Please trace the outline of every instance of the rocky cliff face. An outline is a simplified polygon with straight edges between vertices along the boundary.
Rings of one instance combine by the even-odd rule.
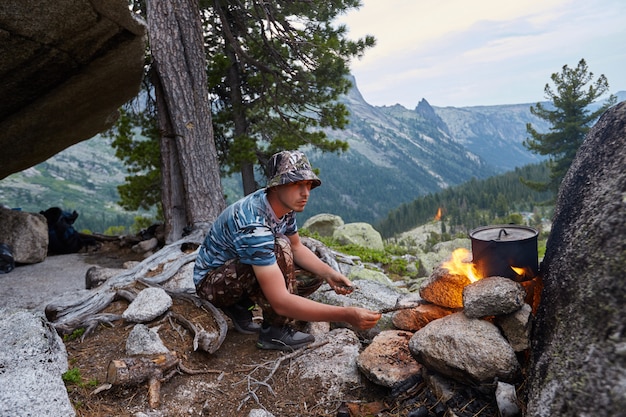
[[[606,112],[588,134],[560,188],[553,224],[541,270],[545,287],[535,326],[532,365],[528,381],[528,416],[538,417],[579,416],[622,416],[626,405],[624,386],[626,379],[626,279],[626,169],[626,102],[622,102]]]
[[[0,3],[0,98],[0,149],[0,179],[43,161],[71,145],[90,138],[111,126],[117,117],[117,109],[125,102],[137,94],[143,73],[145,38],[145,26],[129,12],[127,0],[62,0],[51,2],[28,0],[7,0]]]

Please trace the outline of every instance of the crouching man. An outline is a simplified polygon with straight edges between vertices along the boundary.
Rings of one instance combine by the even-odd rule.
[[[347,294],[352,291],[350,280],[323,262],[300,241],[295,214],[304,210],[312,189],[321,185],[321,181],[312,170],[309,161],[303,153],[298,151],[283,151],[272,156],[269,163],[269,178],[267,187],[245,197],[225,209],[214,222],[199,251],[194,268],[194,281],[198,295],[224,311],[239,332],[249,334],[259,333],[257,347],[264,349],[293,350],[303,347],[314,341],[314,336],[296,330],[287,324],[292,320],[346,322],[359,329],[368,329],[374,327],[382,315],[377,312],[357,307],[343,307],[324,304],[306,298],[326,281],[337,294]],[[263,322],[261,326],[252,321],[252,310],[257,304],[263,310]]]

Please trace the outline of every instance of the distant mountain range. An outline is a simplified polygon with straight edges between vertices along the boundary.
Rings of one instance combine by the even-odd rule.
[[[350,150],[341,154],[326,154],[310,149],[304,149],[313,165],[320,170],[323,186],[316,189],[304,213],[299,215],[300,223],[308,217],[324,212],[339,215],[347,222],[364,222],[375,223],[386,217],[389,211],[420,196],[476,178],[482,179],[542,160],[522,147],[526,136],[526,123],[530,123],[541,132],[549,128],[544,121],[531,115],[529,108],[535,103],[493,106],[462,107],[433,107],[423,98],[413,111],[400,106],[373,106],[364,101],[356,85],[342,100],[350,111],[350,123],[346,130],[326,132],[330,137],[348,141]],[[110,225],[127,225],[137,213],[124,213],[115,203],[117,199],[116,186],[122,182],[125,174],[123,165],[116,158],[108,140],[99,136],[69,148],[43,163],[0,181],[0,204],[35,212],[56,205],[84,213],[83,220],[93,232],[101,232]],[[225,192],[231,201],[242,195],[238,177],[223,179]],[[626,91],[618,94],[619,101],[626,99]]]
[[[400,105],[376,107],[366,103],[355,84],[354,88],[343,99],[351,114],[349,126],[344,131],[327,131],[330,137],[346,140],[351,148],[343,155],[309,152],[312,164],[321,170],[320,176],[324,184],[316,190],[301,218],[325,212],[339,214],[347,223],[360,221],[375,223],[386,216],[389,211],[424,194],[437,192],[443,188],[465,182],[473,178],[482,179],[526,165],[539,162],[544,159],[528,151],[522,143],[527,137],[526,124],[530,123],[539,131],[547,131],[550,127],[545,121],[530,114],[530,106],[537,103],[467,107],[433,107],[423,98],[412,111]],[[616,93],[619,101],[626,99],[626,92]]]

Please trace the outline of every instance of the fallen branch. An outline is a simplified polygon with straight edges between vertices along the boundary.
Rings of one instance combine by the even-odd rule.
[[[119,236],[115,236],[99,234],[96,233],[90,234],[83,233],[79,232],[78,235],[82,238],[86,239],[90,239],[90,238],[100,242],[113,242],[120,241],[120,237]]]
[[[377,313],[384,314],[389,313],[401,310],[409,309],[413,309],[419,306],[421,304],[413,304],[415,305],[397,306],[379,309]]]

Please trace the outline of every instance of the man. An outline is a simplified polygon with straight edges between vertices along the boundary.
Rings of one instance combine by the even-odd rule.
[[[346,322],[360,329],[369,329],[376,325],[381,316],[378,312],[358,307],[342,307],[323,304],[306,298],[326,281],[337,294],[349,294],[352,290],[350,280],[323,262],[301,242],[297,229],[296,213],[304,210],[312,189],[322,184],[314,173],[306,156],[300,151],[283,151],[272,156],[268,168],[270,174],[267,187],[247,196],[225,209],[214,222],[200,249],[194,268],[194,281],[198,295],[222,310],[231,319],[236,330],[248,334],[259,333],[257,347],[264,349],[292,350],[300,348],[314,341],[314,337],[288,326],[289,320]],[[252,311],[256,303],[263,311],[262,327],[252,321]]]

